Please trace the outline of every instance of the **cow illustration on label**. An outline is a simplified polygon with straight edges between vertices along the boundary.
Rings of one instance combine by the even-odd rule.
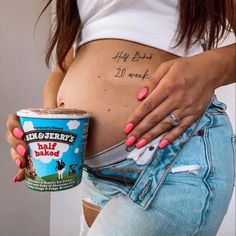
[[[64,162],[61,160],[56,161],[57,163],[56,170],[58,174],[58,179],[60,180],[61,179],[62,181],[63,177],[63,173],[64,173],[66,168],[64,167],[66,166]]]

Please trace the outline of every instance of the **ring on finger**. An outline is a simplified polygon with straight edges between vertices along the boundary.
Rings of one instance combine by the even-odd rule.
[[[174,126],[178,126],[181,122],[179,118],[178,118],[172,113],[171,112],[168,116],[168,118]]]

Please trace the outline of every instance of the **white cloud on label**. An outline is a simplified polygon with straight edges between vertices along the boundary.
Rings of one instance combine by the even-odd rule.
[[[32,151],[31,153],[32,157],[44,163],[50,163],[53,159],[56,160],[60,159],[63,155],[64,153],[68,151],[69,147],[69,144],[62,143],[52,142],[34,142],[29,144],[30,148]],[[53,150],[45,147],[50,147],[50,144],[48,143],[51,143],[51,146],[55,143],[57,144]],[[51,152],[52,155],[46,155]]]
[[[74,151],[74,153],[77,153],[75,154],[79,153],[80,149],[78,148],[77,147]]]
[[[67,125],[70,130],[74,130],[78,128],[80,126],[80,122],[76,120],[72,120],[68,122]]]
[[[26,132],[30,131],[35,130],[34,127],[33,123],[31,122],[33,121],[25,121],[22,128],[23,128],[24,132]]]

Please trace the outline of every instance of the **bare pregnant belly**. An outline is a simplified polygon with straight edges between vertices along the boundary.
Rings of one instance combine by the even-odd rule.
[[[137,100],[137,95],[151,76],[157,69],[159,65],[165,61],[177,58],[175,56],[164,51],[133,42],[122,40],[113,40],[107,39],[103,40],[92,41],[80,47],[74,61],[70,67],[59,89],[57,101],[59,107],[73,108],[77,108],[91,112],[93,117],[90,122],[87,147],[85,156],[89,157],[125,139],[127,135],[122,131],[128,118],[141,102]]]

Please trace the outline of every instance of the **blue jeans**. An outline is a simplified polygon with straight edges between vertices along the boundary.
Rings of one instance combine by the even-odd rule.
[[[228,117],[225,111],[226,105],[218,101],[215,95],[203,116],[194,123],[173,143],[161,150],[157,145],[145,149],[153,152],[146,163],[140,163],[134,158],[128,159],[106,166],[95,168],[86,166],[89,181],[86,189],[93,204],[100,206],[102,209],[92,226],[88,234],[90,236],[164,236],[183,236],[202,235],[207,236],[216,235],[228,207],[232,195],[234,183],[234,145],[235,141],[232,128]]]

